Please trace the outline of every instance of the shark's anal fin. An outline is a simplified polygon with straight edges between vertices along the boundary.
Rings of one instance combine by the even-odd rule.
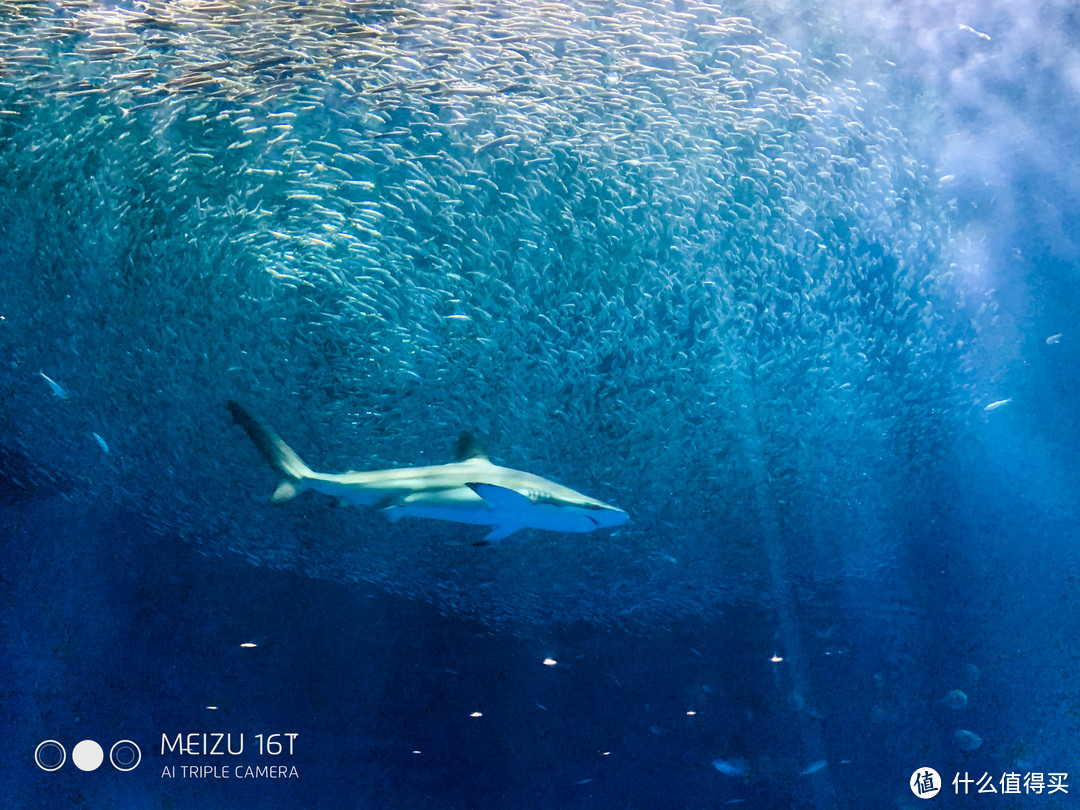
[[[404,515],[404,510],[397,504],[393,504],[378,509],[379,514],[390,523],[397,523]]]
[[[404,511],[402,508],[408,499],[398,494],[392,494],[373,505],[378,514],[391,523],[397,523],[404,515]]]

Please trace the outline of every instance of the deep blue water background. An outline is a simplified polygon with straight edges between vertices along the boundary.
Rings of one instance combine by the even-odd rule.
[[[58,496],[40,496],[4,505],[10,538],[2,576],[32,585],[38,599],[5,607],[3,720],[6,806],[289,807],[710,807],[741,798],[747,807],[815,806],[797,726],[802,717],[770,657],[776,651],[775,614],[768,604],[744,605],[642,634],[580,626],[493,630],[439,615],[426,604],[366,589],[203,556],[142,524],[137,514],[73,510]],[[1070,518],[1039,495],[1051,484],[1006,423],[986,430],[987,446],[946,464],[937,501],[911,505],[897,567],[876,578],[810,594],[793,608],[803,639],[810,708],[819,719],[837,807],[906,805],[907,778],[915,767],[928,764],[941,772],[1072,771],[1079,725],[1073,602],[1079,560]],[[190,731],[297,732],[296,781],[161,781],[160,736]],[[29,753],[44,739],[138,740],[145,760],[135,773],[36,770]],[[709,765],[716,757],[748,759],[753,769],[746,780],[721,775]],[[961,720],[937,701],[951,688],[965,688],[971,700]],[[959,751],[951,736],[961,724],[986,740],[977,753]],[[1061,796],[1015,798],[1016,806],[1071,807]],[[192,710],[193,702],[229,706],[216,712]],[[238,639],[257,638],[257,650],[240,650]],[[938,803],[963,806],[961,799],[939,797]]]
[[[486,625],[380,589],[248,564],[239,556],[203,556],[194,545],[158,531],[137,512],[69,497],[87,482],[59,479],[34,491],[0,483],[0,728],[0,803],[7,807],[389,807],[640,808],[771,807],[915,807],[907,782],[915,767],[930,766],[945,774],[1068,771],[1070,796],[936,798],[938,806],[1075,807],[1080,782],[1076,743],[1080,736],[1077,479],[1080,336],[1074,333],[1079,296],[1077,95],[1060,72],[1028,58],[1042,41],[990,8],[975,27],[994,31],[1003,44],[973,90],[957,78],[961,56],[947,49],[928,53],[944,87],[958,87],[944,128],[981,148],[956,149],[959,218],[982,234],[979,289],[993,288],[999,315],[975,373],[989,399],[1013,398],[949,445],[911,491],[892,491],[882,533],[903,537],[890,567],[838,583],[816,584],[794,567],[786,589],[650,628],[610,629],[584,623]],[[297,733],[297,781],[162,780],[160,735],[192,732]],[[33,747],[47,737],[61,741],[132,739],[143,748],[144,763],[134,772],[39,771],[33,764]],[[1058,58],[1076,37],[1069,9],[1046,4],[1031,12],[1055,33]],[[778,629],[781,602],[790,610],[801,645],[800,660],[769,661],[785,651]],[[805,728],[819,726],[825,770],[799,775],[820,753],[806,750]],[[746,778],[725,776],[711,766],[715,758],[748,760]],[[976,731],[984,741],[978,752],[963,752],[952,737],[958,727]],[[962,713],[941,706],[940,697],[958,687],[971,699]],[[33,422],[37,411],[4,409],[9,425]],[[792,548],[814,526],[783,525]],[[5,386],[37,369],[3,370]],[[793,688],[792,667],[802,673],[803,691]]]

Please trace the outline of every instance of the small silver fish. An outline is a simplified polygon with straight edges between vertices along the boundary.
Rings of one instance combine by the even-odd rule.
[[[958,746],[965,751],[974,751],[981,747],[983,741],[981,737],[973,732],[962,729],[955,732],[954,738]]]
[[[954,689],[946,693],[940,701],[944,706],[950,709],[959,710],[965,708],[968,703],[968,696],[962,690]]]
[[[1059,333],[1047,337],[1045,341],[1047,345],[1055,345],[1061,342],[1063,334]]]
[[[58,383],[40,371],[39,372],[40,376],[44,379],[52,391],[53,395],[61,399],[67,399],[68,395],[65,389]]]
[[[108,445],[104,439],[98,434],[93,431],[92,436],[105,454],[109,454],[110,450]]]
[[[998,409],[1012,402],[1012,398],[1006,398],[1008,399],[999,400],[991,403],[984,408],[984,412],[990,412]]]
[[[730,776],[742,776],[746,774],[748,769],[748,763],[744,760],[740,758],[735,758],[731,760],[726,760],[718,758],[712,761],[712,766],[723,775]]]
[[[817,772],[827,767],[827,760],[823,759],[818,759],[809,764],[801,773],[800,775],[809,775]]]

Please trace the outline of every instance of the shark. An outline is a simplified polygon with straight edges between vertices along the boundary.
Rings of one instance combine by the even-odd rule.
[[[473,434],[466,431],[459,436],[456,461],[442,465],[388,469],[363,472],[316,473],[271,428],[235,401],[229,400],[226,407],[279,477],[270,502],[283,505],[307,489],[333,497],[344,504],[372,507],[393,524],[405,517],[432,519],[492,527],[483,543],[496,543],[525,528],[572,533],[587,533],[624,524],[630,519],[627,512],[542,477],[492,463]]]

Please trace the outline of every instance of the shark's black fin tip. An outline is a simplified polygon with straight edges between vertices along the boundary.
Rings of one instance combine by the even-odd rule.
[[[243,419],[248,414],[245,410],[237,401],[230,399],[226,401],[226,407],[236,423],[242,423]]]
[[[458,438],[455,457],[458,462],[477,458],[487,460],[488,457],[482,445],[474,433],[470,431],[463,431]]]

